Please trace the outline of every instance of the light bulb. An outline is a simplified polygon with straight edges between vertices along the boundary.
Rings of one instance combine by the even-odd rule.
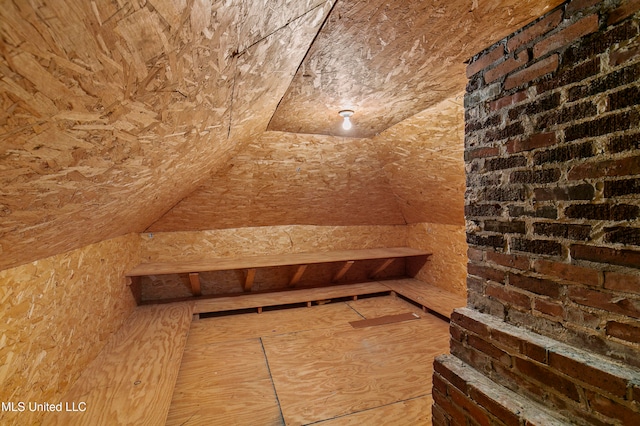
[[[342,128],[345,130],[349,130],[352,128],[352,124],[350,120],[350,117],[354,114],[354,110],[343,110],[339,112],[339,115],[343,117],[344,121],[343,120]]]

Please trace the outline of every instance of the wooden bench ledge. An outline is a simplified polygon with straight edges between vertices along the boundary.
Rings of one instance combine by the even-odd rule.
[[[431,254],[422,250],[405,247],[397,247],[393,248],[384,248],[303,253],[292,253],[273,255],[249,256],[209,259],[205,260],[143,263],[138,265],[129,271],[125,275],[129,277],[153,275],[202,272],[231,270],[294,265],[303,265],[334,262],[379,259],[388,259],[419,256],[427,256]]]

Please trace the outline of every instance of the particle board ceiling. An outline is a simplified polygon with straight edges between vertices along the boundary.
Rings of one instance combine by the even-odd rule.
[[[306,223],[399,223],[424,218],[409,211],[428,207],[426,198],[407,208],[407,199],[417,194],[403,178],[389,177],[391,168],[400,166],[398,151],[355,139],[374,135],[460,92],[465,84],[463,60],[561,2],[556,1],[420,1],[406,2],[322,0],[138,0],[131,2],[116,0],[5,0],[0,9],[0,270],[128,233],[163,227],[171,221],[189,230],[209,226],[241,226]],[[191,200],[198,202],[198,191],[212,181],[230,186],[215,190],[243,210],[236,218],[231,208],[216,212],[211,222],[194,225],[185,208],[183,219],[174,214]],[[337,138],[337,109],[355,107],[354,130],[349,139]],[[275,166],[275,182],[292,186],[288,197],[284,186],[274,200],[265,198],[259,181]],[[336,212],[324,206],[297,208],[314,200],[317,184],[322,197],[343,204]],[[284,166],[308,155],[311,159],[292,171]],[[253,180],[232,182],[249,171]],[[322,174],[327,161],[335,161],[328,175]],[[286,133],[308,133],[326,136],[311,137]],[[253,159],[247,162],[228,162],[231,158]],[[260,155],[270,155],[263,164],[258,162]],[[416,175],[420,165],[412,163]],[[377,166],[385,173],[373,173]]]

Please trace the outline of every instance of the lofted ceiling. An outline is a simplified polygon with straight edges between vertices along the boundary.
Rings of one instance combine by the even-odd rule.
[[[0,8],[0,270],[124,234],[152,229],[176,230],[209,227],[245,227],[257,222],[255,207],[233,217],[233,204],[259,206],[263,225],[303,223],[313,212],[318,222],[339,225],[361,215],[380,225],[446,218],[438,202],[435,186],[459,190],[460,182],[448,185],[431,172],[422,173],[419,162],[403,157],[414,148],[402,149],[402,145],[430,135],[416,129],[422,112],[458,95],[466,84],[463,60],[555,6],[559,1],[488,1],[476,0],[391,2],[376,0],[134,0],[5,0]],[[330,175],[336,184],[324,188],[326,199],[336,197],[347,207],[336,212],[323,205],[301,210],[323,177]],[[353,132],[340,134],[338,109],[355,108]],[[290,187],[280,188],[281,198],[264,198],[264,188],[271,175]],[[307,158],[305,166],[269,173],[269,163],[284,165],[293,158]],[[232,208],[211,211],[211,196],[220,197]],[[209,214],[208,219],[192,227],[190,218]],[[461,108],[443,108],[455,112],[460,129]],[[189,199],[192,211],[177,215]],[[406,179],[392,171],[407,166]],[[216,187],[208,199],[198,194]],[[247,182],[245,171],[257,172]],[[376,144],[387,129],[385,143]]]

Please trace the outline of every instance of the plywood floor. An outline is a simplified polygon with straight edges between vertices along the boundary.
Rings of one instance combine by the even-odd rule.
[[[400,299],[388,296],[318,306],[197,320],[192,324],[167,421],[169,425],[358,425],[414,425],[431,424],[431,384],[433,357],[448,351],[449,331],[447,323]],[[354,329],[349,322],[400,314],[409,312],[417,313],[421,319]]]

